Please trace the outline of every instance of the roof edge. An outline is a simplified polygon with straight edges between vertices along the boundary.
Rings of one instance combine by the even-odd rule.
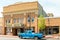
[[[19,3],[15,4],[17,3],[9,5],[8,6],[4,6],[4,9],[6,7],[18,5],[22,4],[33,3],[38,3],[38,1],[35,1],[31,2],[23,2]]]

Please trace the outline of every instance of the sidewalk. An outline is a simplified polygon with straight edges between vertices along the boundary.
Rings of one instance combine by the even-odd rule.
[[[0,37],[5,37],[14,38],[18,38],[18,36],[6,35],[0,35]]]
[[[5,35],[0,35],[0,40],[35,40],[33,39],[22,39],[17,36]]]
[[[55,35],[46,35],[45,38],[59,38],[60,36],[60,35],[53,34]]]

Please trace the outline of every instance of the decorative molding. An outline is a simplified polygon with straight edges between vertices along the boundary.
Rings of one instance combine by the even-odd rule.
[[[17,14],[27,13],[31,12],[35,12],[35,14],[38,14],[38,10],[29,10],[27,11],[19,11],[7,13],[3,13],[3,15],[8,15]],[[24,14],[24,15],[25,15],[26,14]]]

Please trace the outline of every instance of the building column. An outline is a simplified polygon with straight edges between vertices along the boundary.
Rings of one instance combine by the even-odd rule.
[[[26,13],[24,13],[24,24],[26,24]]]
[[[12,29],[13,19],[13,15],[11,13],[11,33],[9,34],[13,35]]]
[[[38,33],[39,32],[38,23],[38,18],[39,17],[35,16],[35,33]]]
[[[26,17],[26,13],[24,13],[24,18],[23,23],[26,29],[27,22]]]
[[[3,17],[3,25],[2,30],[2,34],[5,35],[5,19]]]

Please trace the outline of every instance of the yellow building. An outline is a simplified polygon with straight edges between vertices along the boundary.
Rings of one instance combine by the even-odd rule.
[[[24,32],[22,31],[27,30],[30,28],[34,31],[33,32],[37,33],[39,30],[37,23],[38,19],[38,16],[41,14],[45,16],[47,16],[41,5],[36,1],[34,2],[29,2],[21,3],[10,5],[3,7],[3,13],[2,11],[4,18],[4,26],[5,30],[4,28],[5,32],[4,30],[5,33],[4,34],[10,35],[8,34],[12,35],[10,34],[15,35],[16,35],[20,32]]]

